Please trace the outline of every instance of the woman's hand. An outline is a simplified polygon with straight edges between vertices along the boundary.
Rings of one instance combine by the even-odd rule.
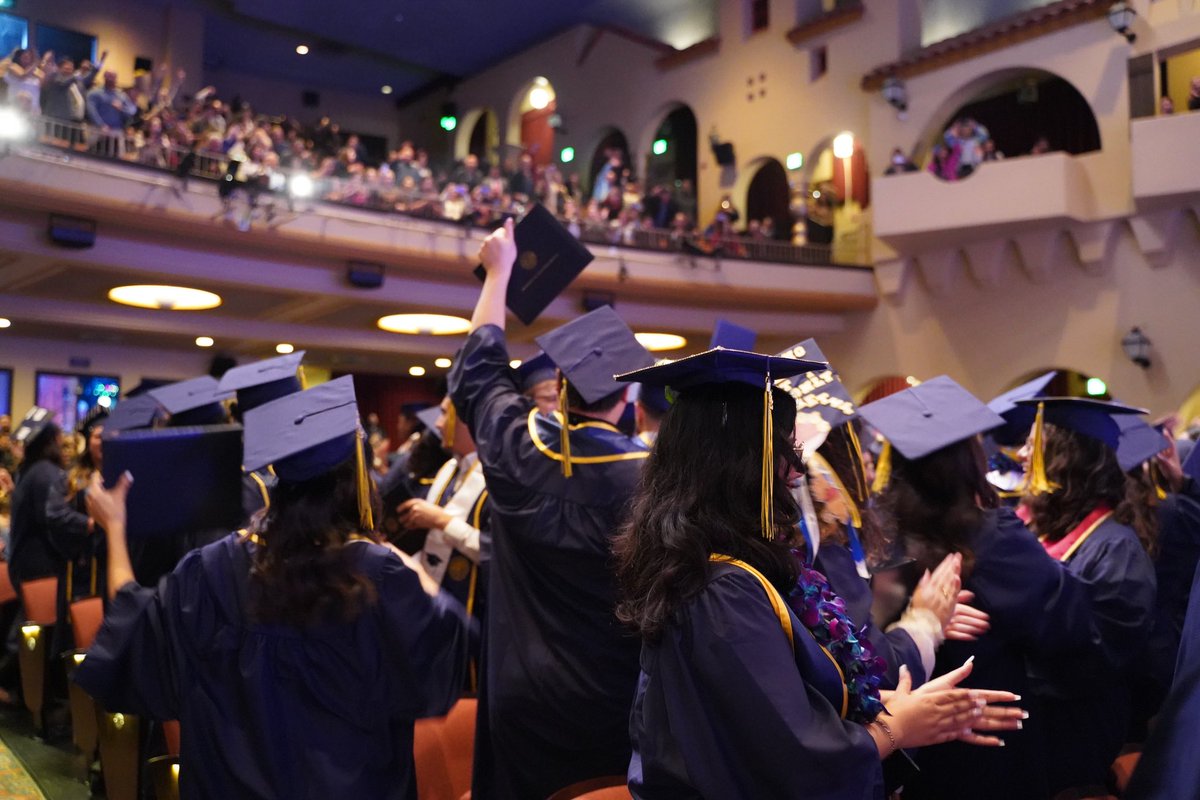
[[[963,641],[975,641],[990,630],[990,618],[988,614],[970,605],[974,598],[974,593],[967,590],[963,590],[958,593],[957,603],[949,623],[944,630],[945,636],[948,640]]]
[[[954,613],[961,584],[960,576],[962,557],[957,553],[948,554],[933,572],[926,571],[913,594],[911,601],[912,608],[916,610],[927,610],[937,618],[943,630],[947,628]]]
[[[971,724],[970,729],[965,729],[955,738],[966,743],[984,746],[1003,746],[1003,740],[994,736],[980,735],[985,731],[1019,730],[1023,727],[1022,722],[1029,717],[1026,711],[1017,707],[992,705],[996,703],[1018,702],[1021,697],[1008,691],[998,690],[970,689],[973,697],[986,703],[976,721]],[[973,670],[974,656],[959,668],[928,682],[918,689],[916,693],[924,691],[940,691],[956,687]]]
[[[134,481],[132,475],[127,471],[122,474],[117,483],[112,489],[105,489],[99,472],[94,473],[89,483],[85,498],[88,514],[96,524],[111,534],[117,531],[124,532],[126,520],[126,501],[129,489]]]
[[[397,509],[400,523],[409,530],[435,528],[444,530],[450,523],[452,519],[451,515],[442,508],[423,499],[413,498],[402,503]]]
[[[409,569],[416,573],[422,588],[429,596],[436,596],[440,591],[440,585],[426,571],[419,560],[401,550],[391,543],[384,543],[384,546],[391,550],[405,565]]]
[[[479,258],[489,276],[494,275],[499,278],[506,279],[509,275],[517,257],[517,251],[513,232],[514,228],[514,221],[510,218],[505,221],[504,226],[496,229],[485,239],[480,249]]]

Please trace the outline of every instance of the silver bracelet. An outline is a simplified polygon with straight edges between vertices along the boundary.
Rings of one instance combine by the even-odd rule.
[[[891,746],[891,750],[885,755],[889,756],[896,752],[898,748],[896,739],[890,727],[886,722],[879,718],[877,718],[871,723],[877,725],[883,730],[887,736]]]

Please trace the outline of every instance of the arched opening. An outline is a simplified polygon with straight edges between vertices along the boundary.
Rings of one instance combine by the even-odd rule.
[[[790,207],[791,195],[787,172],[779,161],[773,158],[766,158],[754,172],[747,188],[742,224],[748,234],[765,238],[788,240],[791,235],[791,222]]]
[[[832,246],[835,260],[851,264],[865,258],[869,250],[869,234],[865,212],[870,202],[870,178],[865,150],[859,139],[850,132],[843,132],[819,141],[807,163],[794,203],[803,210],[803,244]],[[800,238],[798,229],[795,242]]]
[[[662,185],[678,189],[691,187],[693,194],[697,175],[698,135],[696,118],[689,106],[680,104],[666,114],[653,134],[646,159],[645,180],[647,189]]]
[[[1073,369],[1061,367],[1047,367],[1029,371],[1010,382],[1007,388],[1010,389],[1032,380],[1051,371],[1058,372],[1055,376],[1043,391],[1044,396],[1057,397],[1074,397],[1101,400],[1112,400],[1107,383],[1101,379]]]
[[[519,147],[520,151],[529,153],[536,167],[542,168],[553,162],[555,132],[558,122],[556,95],[553,87],[547,78],[539,76],[523,86],[515,96],[510,108],[508,135],[508,143]]]
[[[497,119],[495,113],[490,109],[484,108],[476,117],[474,123],[469,129],[470,133],[467,142],[467,154],[475,155],[481,163],[489,165],[497,163],[499,143],[499,131]]]
[[[867,383],[863,389],[856,393],[856,400],[858,405],[865,405],[904,390],[920,383],[915,377],[892,374],[880,377]]]
[[[979,78],[963,87],[948,100],[934,117],[936,128],[927,131],[920,150],[944,160],[938,176],[951,180],[966,177],[982,162],[1055,151],[1076,155],[1101,149],[1102,143],[1096,118],[1086,98],[1068,81],[1047,71],[1033,68],[1002,70]]]
[[[603,200],[595,194],[599,183],[608,188],[620,184],[623,172],[629,168],[631,158],[627,139],[623,132],[613,126],[605,129],[592,154],[587,173],[587,186],[596,200]],[[617,174],[615,182],[601,175],[602,171],[614,170]]]

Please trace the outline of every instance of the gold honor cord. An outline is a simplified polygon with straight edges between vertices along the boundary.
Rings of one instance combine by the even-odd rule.
[[[773,402],[772,385],[768,367],[763,404],[762,442],[763,450],[761,493],[761,535],[769,541],[774,539],[773,507],[774,483],[776,468],[773,443]]]
[[[872,494],[878,494],[886,488],[890,480],[892,463],[892,445],[889,441],[885,439],[882,446],[879,457],[876,463],[875,476],[871,488]]]

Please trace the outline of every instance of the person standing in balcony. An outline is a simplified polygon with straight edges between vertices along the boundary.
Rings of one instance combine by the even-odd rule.
[[[1200,77],[1194,77],[1190,83],[1190,89],[1187,102],[1188,111],[1200,110]]]
[[[45,78],[45,71],[52,62],[53,53],[48,51],[39,64],[36,50],[16,48],[4,63],[3,77],[7,86],[9,103],[18,106],[28,106],[26,110],[33,116],[39,116],[41,112],[40,97]]]
[[[105,154],[119,156],[124,155],[124,140],[123,131],[138,111],[137,107],[124,91],[117,87],[117,74],[111,70],[104,73],[102,86],[92,89],[87,95],[87,112],[89,121],[98,127],[114,141],[115,147],[111,143],[104,147]]]
[[[90,67],[86,69],[77,69],[73,59],[69,57],[61,57],[55,67],[52,63],[43,88],[42,106],[44,115],[77,125],[84,123],[87,108],[86,103],[86,93],[95,76],[97,67]],[[107,57],[107,51],[101,55],[99,66],[102,66]],[[73,144],[76,136],[71,136]]]

